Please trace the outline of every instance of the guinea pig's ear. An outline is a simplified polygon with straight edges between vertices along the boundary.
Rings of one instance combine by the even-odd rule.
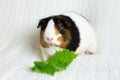
[[[48,21],[52,18],[50,17],[46,18],[44,18],[39,21],[37,28],[41,27],[42,29],[42,30],[46,28]]]

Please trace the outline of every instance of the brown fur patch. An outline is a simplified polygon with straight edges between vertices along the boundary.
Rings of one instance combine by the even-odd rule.
[[[57,26],[54,26],[55,32],[56,35],[60,34],[59,30],[55,27]]]
[[[58,37],[58,39],[57,40],[61,42],[63,42],[64,38],[63,40],[63,37]]]
[[[58,46],[62,48],[68,47],[67,46],[67,44],[68,46],[71,40],[71,36],[70,31],[62,27],[62,30],[66,33],[61,37],[58,37],[58,39],[56,39],[62,43]],[[63,36],[65,36],[65,40],[63,37]]]
[[[40,43],[42,47],[46,48],[50,47],[49,46],[45,40],[44,42],[44,32],[42,30],[40,33]]]

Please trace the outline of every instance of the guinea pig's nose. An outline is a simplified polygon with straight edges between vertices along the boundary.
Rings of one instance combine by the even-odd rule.
[[[46,39],[49,41],[52,41],[53,39],[54,38],[50,37]]]

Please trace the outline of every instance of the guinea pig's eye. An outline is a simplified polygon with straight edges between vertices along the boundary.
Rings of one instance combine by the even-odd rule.
[[[61,26],[59,25],[57,25],[58,30],[61,30]]]
[[[61,31],[62,37],[63,35],[64,41],[66,38],[66,33],[63,31]]]

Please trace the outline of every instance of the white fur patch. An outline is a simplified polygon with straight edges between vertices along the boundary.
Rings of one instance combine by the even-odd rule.
[[[63,35],[60,34],[56,35],[55,33],[55,29],[54,28],[55,24],[52,18],[48,23],[46,29],[45,28],[44,40],[49,44],[53,44],[60,45],[61,43],[56,39],[61,36]],[[47,38],[53,38],[53,40],[52,41],[48,41]]]

